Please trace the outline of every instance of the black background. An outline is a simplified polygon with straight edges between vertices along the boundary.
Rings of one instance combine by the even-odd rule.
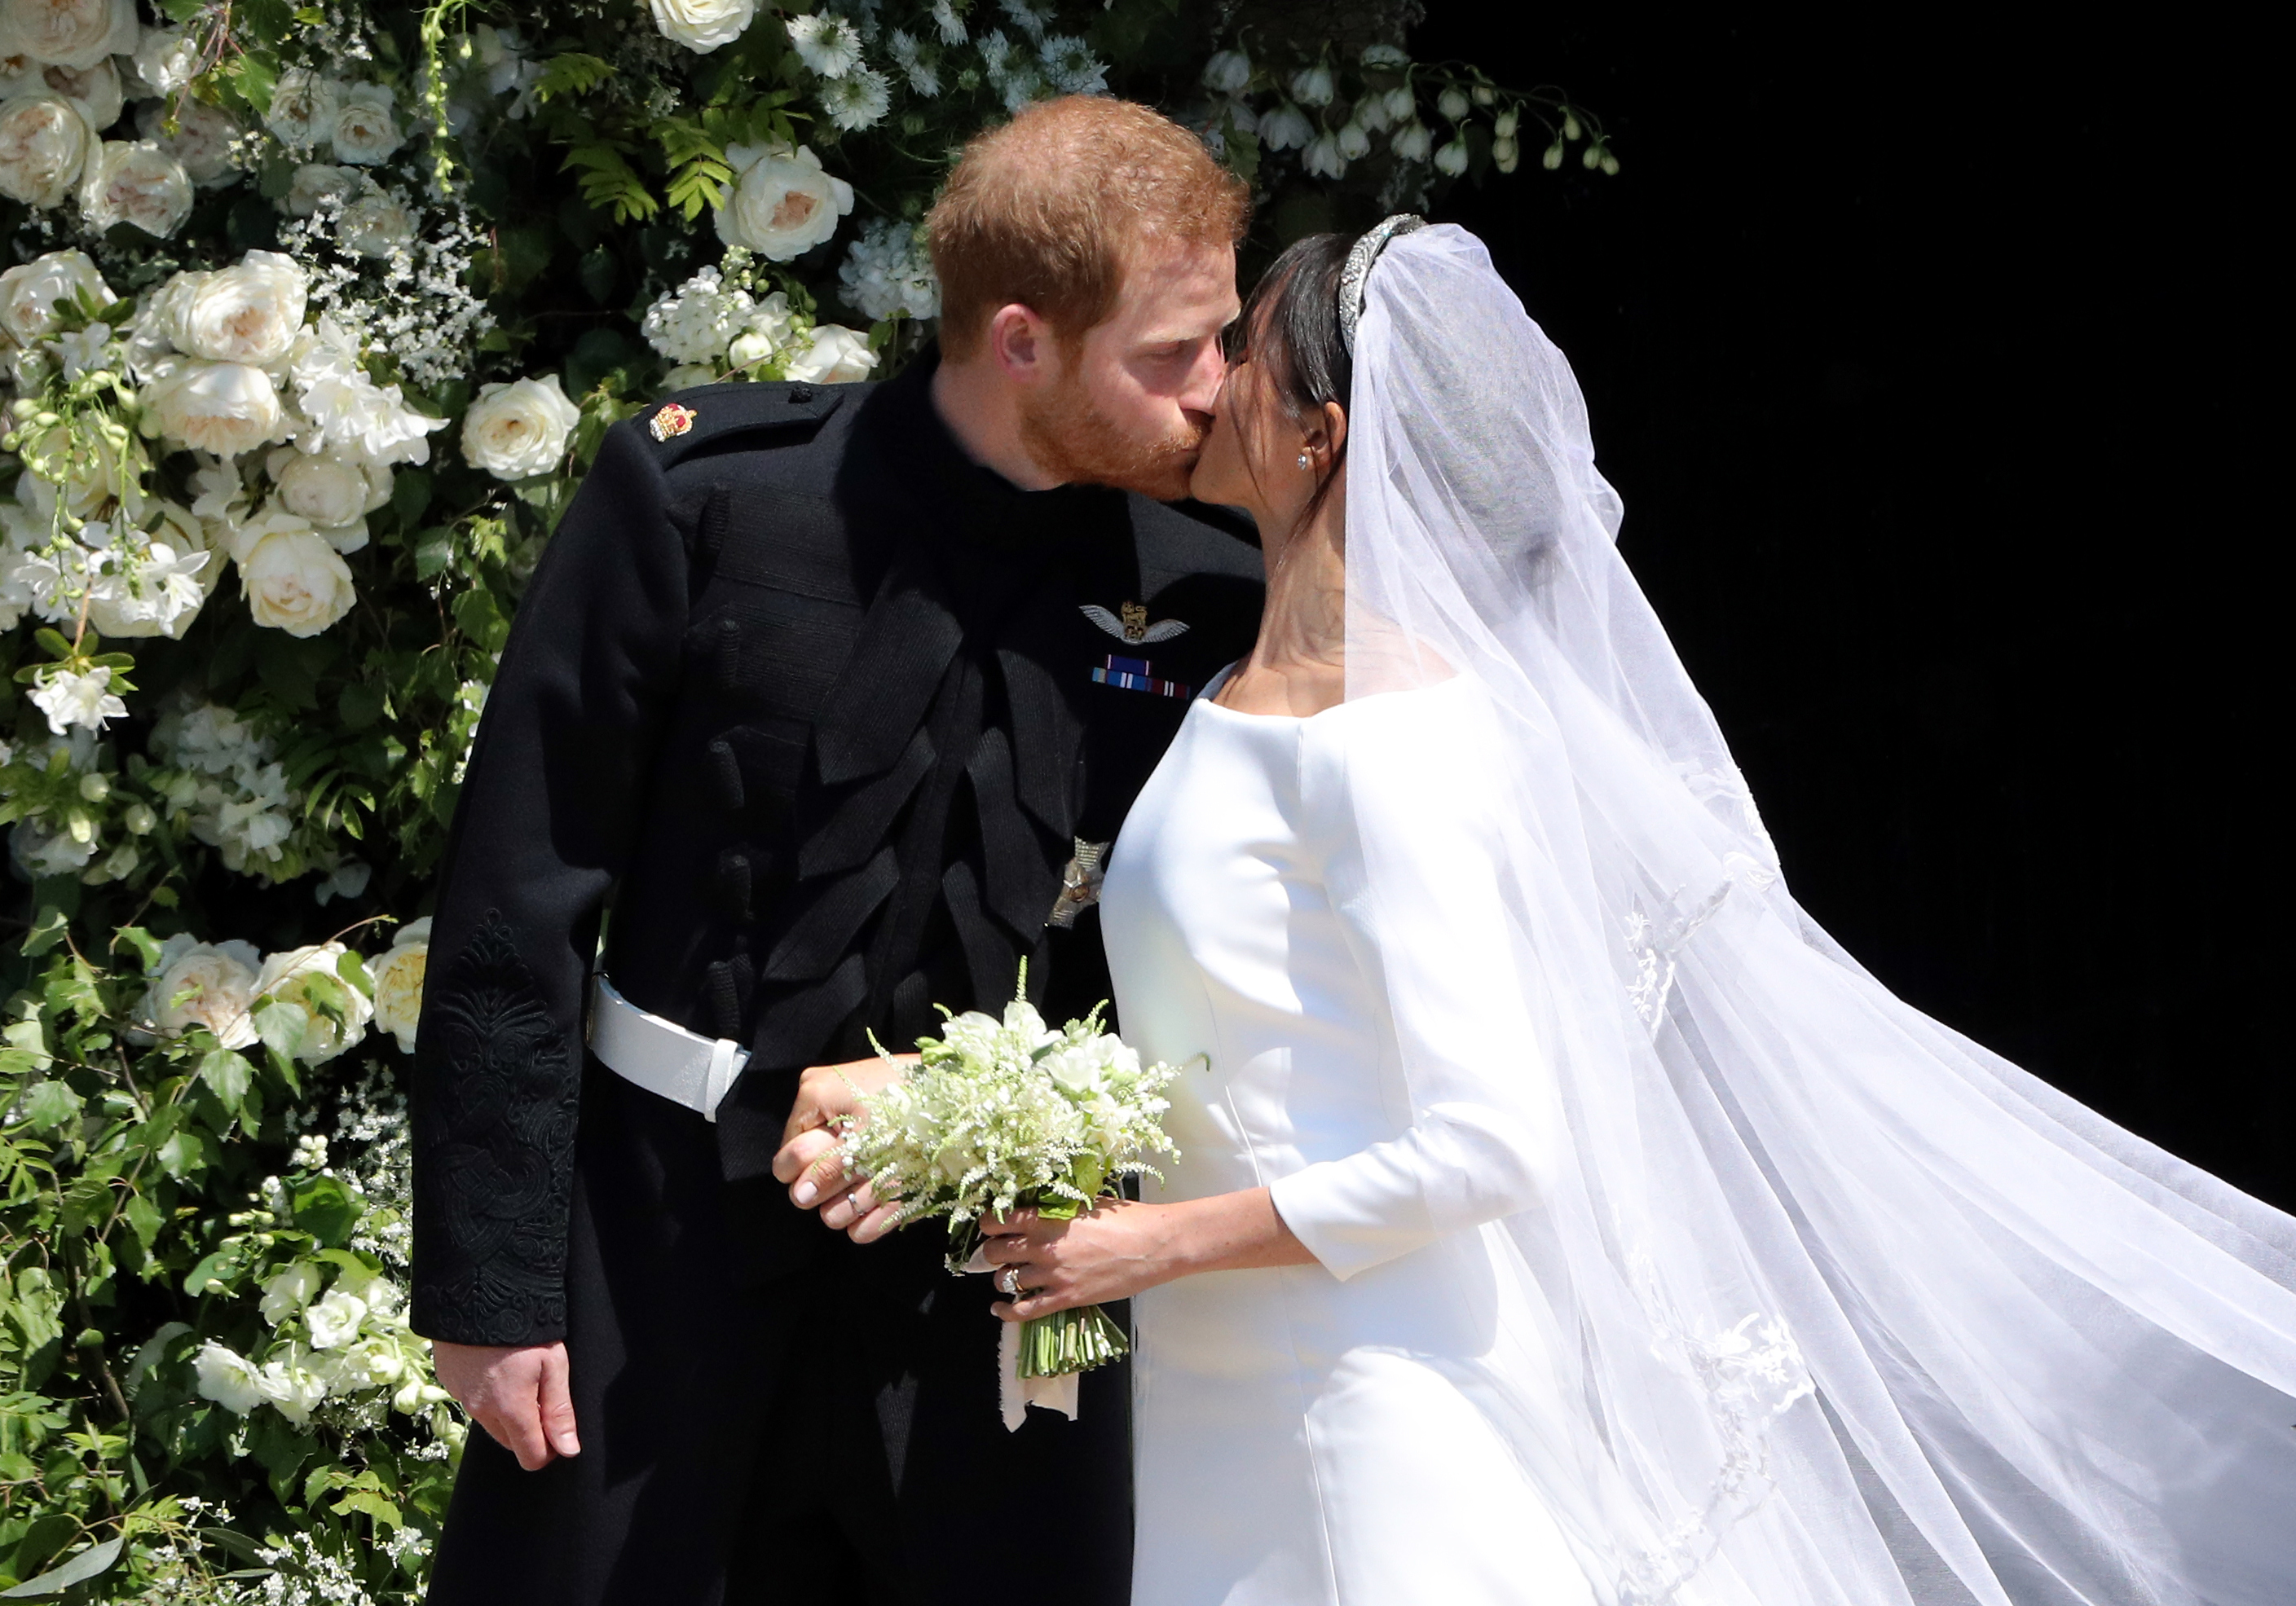
[[[2123,1124],[2283,1208],[2296,1208],[2285,1005],[2292,952],[2287,722],[2284,254],[2266,250],[2287,193],[2240,78],[2266,57],[2260,39],[2156,27],[2142,34],[1921,18],[1800,26],[1622,14],[1572,23],[1541,7],[1518,23],[1464,0],[1436,0],[1413,53],[1474,61],[1510,86],[1558,83],[1604,118],[1622,174],[1540,173],[1535,134],[1523,172],[1460,185],[1435,214],[1479,233],[1531,311],[1570,355],[1589,396],[1600,463],[1627,499],[1622,547],[1734,743],[1803,904],[1895,991]]]

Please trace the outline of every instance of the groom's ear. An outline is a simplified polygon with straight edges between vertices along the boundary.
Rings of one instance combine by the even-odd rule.
[[[989,356],[1006,379],[1013,384],[1033,387],[1056,378],[1061,356],[1053,331],[1044,319],[1025,304],[1015,302],[1001,307],[988,321],[987,347]]]

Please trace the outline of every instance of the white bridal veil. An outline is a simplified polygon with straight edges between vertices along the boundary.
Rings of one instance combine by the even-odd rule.
[[[1505,1335],[1461,1382],[1505,1433],[1608,1606],[2289,1606],[2296,1576],[2296,1222],[2131,1135],[1890,996],[1798,907],[1722,735],[1613,545],[1621,504],[1595,467],[1584,404],[1570,371],[1465,232],[1439,225],[1397,236],[1369,272],[1356,344],[1348,489],[1349,697],[1399,691],[1465,673],[1488,692],[1492,760],[1505,792],[1496,855],[1535,1041],[1498,1045],[1569,1135],[1535,1209],[1505,1224],[1534,1334]],[[1428,1006],[1390,981],[1398,1023]]]

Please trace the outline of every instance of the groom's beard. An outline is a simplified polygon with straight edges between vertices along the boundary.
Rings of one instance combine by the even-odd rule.
[[[1037,466],[1064,483],[1079,482],[1111,486],[1166,502],[1186,497],[1193,470],[1209,429],[1190,422],[1179,432],[1143,440],[1127,434],[1095,402],[1081,381],[1070,375],[1054,387],[1050,394],[1023,398],[1020,423],[1022,440]]]

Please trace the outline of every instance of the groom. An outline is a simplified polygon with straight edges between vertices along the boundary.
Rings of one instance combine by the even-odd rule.
[[[1094,899],[1099,855],[1179,723],[1190,688],[1249,648],[1259,611],[1259,554],[1182,498],[1218,384],[1247,195],[1191,135],[1142,106],[1080,97],[1040,104],[969,146],[928,222],[944,300],[939,347],[882,385],[725,384],[686,393],[614,429],[525,595],[474,749],[443,873],[414,1075],[414,1327],[435,1340],[439,1377],[476,1419],[434,1566],[437,1606],[873,1600],[982,1603],[1033,1586],[1085,1606],[1127,1598],[1130,1536],[1126,1381],[1118,1367],[1090,1376],[1076,1422],[1037,1411],[1014,1433],[1001,1425],[987,1280],[947,1276],[931,1229],[859,1250],[792,1205],[770,1170],[803,1071],[931,1030],[935,1006],[997,1008],[1026,957],[1031,991],[1056,1020],[1107,995]],[[1017,1495],[1047,1515],[1021,1534],[1008,1521]]]

